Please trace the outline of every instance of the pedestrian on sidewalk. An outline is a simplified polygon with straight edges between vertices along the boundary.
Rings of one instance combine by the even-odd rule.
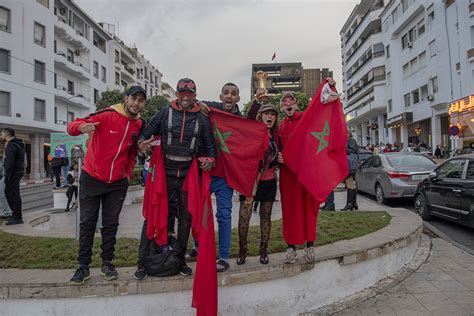
[[[51,168],[52,168],[55,179],[55,189],[59,189],[61,186],[61,173],[64,162],[63,158],[58,158],[56,157],[52,159],[51,164]]]
[[[9,206],[5,196],[5,186],[3,173],[3,159],[0,159],[0,219],[9,219],[11,216],[12,212]]]
[[[118,273],[112,262],[114,258],[117,231],[119,224],[119,217],[136,161],[138,150],[136,141],[145,124],[140,117],[140,112],[145,108],[146,92],[141,86],[132,86],[127,91],[123,102],[93,113],[84,118],[76,119],[68,125],[68,133],[73,136],[89,133],[91,139],[85,157],[80,180],[79,196],[81,209],[78,261],[79,266],[70,281],[70,285],[80,285],[90,278],[89,265],[91,261],[94,236],[98,219],[99,210],[102,206],[103,226],[101,233],[102,239],[101,252],[102,265],[100,274],[107,280],[113,280],[118,278]]]
[[[74,210],[77,205],[78,185],[78,166],[76,162],[73,162],[69,172],[68,173],[66,178],[68,187],[66,193],[67,198],[68,198],[66,207],[65,212],[69,212],[70,208],[70,204],[74,195],[74,201],[73,206]]]
[[[346,186],[347,192],[347,199],[346,206],[340,211],[347,211],[358,210],[357,197],[357,191],[355,181],[355,175],[357,171],[358,167],[358,146],[356,141],[353,137],[352,133],[348,130],[348,142],[346,148],[349,167],[349,173],[344,181]]]
[[[23,224],[22,215],[22,202],[20,192],[20,181],[25,172],[25,145],[21,139],[16,138],[14,129],[10,128],[6,128],[2,130],[1,139],[2,141],[6,142],[5,152],[3,160],[5,191],[5,195],[9,206],[12,211],[12,215],[4,225],[10,225]]]

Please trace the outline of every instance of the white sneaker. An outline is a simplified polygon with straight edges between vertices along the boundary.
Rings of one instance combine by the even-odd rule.
[[[310,263],[314,263],[316,260],[315,255],[315,251],[313,246],[311,246],[304,249],[304,257],[306,261],[306,262]]]
[[[296,250],[292,248],[288,248],[286,252],[285,261],[283,261],[287,264],[294,264],[297,260],[297,255]]]

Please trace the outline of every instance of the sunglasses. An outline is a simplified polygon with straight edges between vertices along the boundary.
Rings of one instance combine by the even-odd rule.
[[[191,82],[178,82],[178,88],[181,89],[190,89],[194,90],[196,86],[195,87],[195,83]]]

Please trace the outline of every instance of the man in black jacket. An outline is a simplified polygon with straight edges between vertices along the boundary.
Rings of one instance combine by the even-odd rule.
[[[2,132],[1,138],[6,144],[5,152],[3,160],[3,167],[5,171],[5,194],[8,204],[12,211],[12,217],[4,224],[9,225],[23,224],[22,215],[22,203],[20,193],[20,179],[24,176],[25,160],[25,146],[21,139],[15,138],[15,130],[11,128],[5,128]]]
[[[184,260],[191,227],[191,216],[187,209],[187,196],[182,190],[185,179],[194,157],[207,157],[215,159],[216,155],[213,135],[209,119],[200,112],[200,108],[196,100],[196,86],[193,80],[185,78],[180,80],[177,85],[177,100],[172,101],[171,106],[166,106],[152,118],[150,123],[139,136],[138,146],[143,153],[149,150],[154,136],[160,136],[163,151],[169,209],[168,216],[169,223],[176,216],[178,217],[177,252],[182,262],[181,275],[192,275],[192,270],[186,265]],[[139,258],[142,259],[144,248],[147,244],[146,233],[146,220],[142,232],[142,236],[139,251]],[[140,280],[146,278],[147,273],[140,261],[134,277]],[[200,165],[201,169],[208,171],[216,164],[209,161]],[[168,223],[168,232],[171,228]]]

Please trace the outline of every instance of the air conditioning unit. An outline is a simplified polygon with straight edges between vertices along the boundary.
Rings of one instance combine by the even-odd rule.
[[[80,56],[80,51],[81,50],[77,49],[76,48],[75,53],[76,56]]]
[[[431,94],[427,96],[427,100],[429,101],[433,101],[434,100],[434,96],[435,95]]]
[[[407,46],[408,48],[412,48],[413,44],[410,40],[407,44]]]

